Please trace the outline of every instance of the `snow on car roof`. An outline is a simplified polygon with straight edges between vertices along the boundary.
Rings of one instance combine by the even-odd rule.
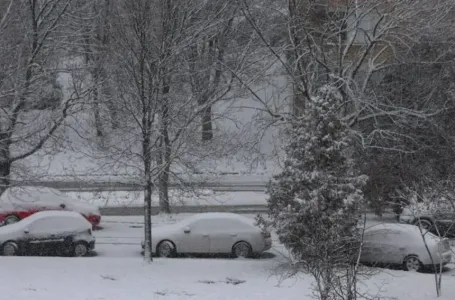
[[[380,223],[367,227],[365,230],[365,232],[371,231],[382,230],[398,231],[402,232],[417,233],[420,235],[420,230],[418,226],[407,224],[387,223]]]
[[[55,189],[44,187],[37,187],[26,186],[22,187],[11,187],[5,190],[5,191],[0,197],[0,205],[3,206],[10,204],[12,205],[16,204],[25,205],[28,203],[41,202],[53,203],[63,201],[60,199],[67,197],[66,195],[59,191]]]
[[[86,220],[80,213],[72,211],[54,211],[51,210],[47,211],[43,211],[37,212],[30,216],[25,219],[32,219],[36,220],[37,219],[51,217],[55,216],[62,217],[68,217],[79,218],[83,220]]]
[[[210,212],[206,213],[199,213],[187,218],[181,221],[184,223],[193,222],[193,221],[211,219],[230,219],[237,220],[243,222],[245,222],[251,225],[254,225],[254,219],[251,219],[240,215],[235,213],[213,212]]]
[[[399,234],[397,237],[397,241],[404,236],[400,234],[406,234],[404,235],[410,237],[419,244],[423,241],[422,234],[426,240],[438,241],[439,238],[433,234],[429,232],[421,231],[419,227],[414,225],[407,224],[387,223],[382,223],[380,224],[376,224],[365,229],[365,236],[370,235],[375,235],[379,233],[388,234],[389,238],[394,234]]]
[[[70,209],[83,213],[89,214],[90,213],[99,214],[98,208],[88,203],[77,200],[56,189],[40,186],[24,186],[20,187],[9,187],[0,197],[0,210],[12,211],[18,209],[30,209],[34,208],[38,205],[43,206],[54,207],[63,203]]]
[[[45,219],[51,217],[65,217],[74,220],[78,220],[78,226],[83,224],[90,228],[92,226],[80,213],[71,211],[41,211],[33,214],[27,217],[16,223],[0,227],[0,233],[4,234],[5,233],[17,231],[18,229],[25,228],[31,224],[31,223],[41,219]]]

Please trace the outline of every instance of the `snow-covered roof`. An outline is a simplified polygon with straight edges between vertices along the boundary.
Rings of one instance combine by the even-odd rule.
[[[0,210],[13,211],[19,209],[32,209],[38,206],[43,206],[56,209],[61,204],[66,204],[67,209],[76,211],[85,214],[99,214],[99,211],[97,207],[86,202],[79,201],[56,189],[39,186],[25,186],[21,187],[9,187],[0,197]]]
[[[37,212],[30,216],[24,219],[35,220],[43,218],[58,216],[59,217],[64,217],[79,218],[83,220],[86,220],[80,213],[72,211],[56,211],[51,210],[47,211],[43,211]]]
[[[230,219],[237,220],[242,222],[246,222],[249,224],[254,224],[254,220],[245,217],[235,213],[214,212],[211,212],[207,213],[199,213],[192,216],[183,220],[184,223],[193,222],[198,220],[217,219]]]
[[[33,214],[27,217],[16,223],[0,227],[0,234],[6,234],[19,231],[18,230],[27,228],[32,223],[41,219],[45,219],[51,217],[60,217],[67,218],[72,221],[71,223],[67,222],[65,223],[73,224],[76,230],[77,227],[83,228],[87,227],[88,228],[92,226],[80,213],[72,211],[41,211]],[[77,222],[73,221],[77,220]]]

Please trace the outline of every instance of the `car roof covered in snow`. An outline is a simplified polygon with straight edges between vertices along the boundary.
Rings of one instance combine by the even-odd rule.
[[[63,203],[68,207],[68,209],[77,211],[81,213],[99,213],[98,208],[88,203],[77,200],[58,190],[53,188],[38,186],[23,186],[19,187],[11,187],[5,190],[5,191],[0,197],[0,211],[14,211],[20,209],[33,209],[38,206],[55,207]]]
[[[214,212],[211,212],[207,213],[199,213],[185,219],[181,222],[186,223],[193,222],[199,220],[203,220],[228,219],[235,220],[246,223],[252,225],[254,225],[254,219],[251,219],[240,215],[235,213]]]
[[[382,223],[380,224],[376,224],[366,228],[365,233],[365,237],[369,237],[378,236],[378,238],[387,236],[389,240],[394,240],[397,242],[403,242],[403,238],[404,236],[407,243],[411,242],[417,245],[421,245],[423,242],[422,233],[428,243],[430,241],[437,242],[440,238],[429,232],[419,230],[421,229],[417,226],[408,224],[386,223]],[[396,235],[396,237],[393,236]]]
[[[20,230],[28,227],[32,223],[39,220],[53,217],[66,218],[72,222],[65,222],[66,224],[70,224],[76,229],[92,228],[91,223],[86,220],[80,213],[72,211],[41,211],[33,214],[27,217],[16,223],[0,227],[0,234],[6,234]]]
[[[408,224],[390,223],[379,223],[366,227],[365,232],[371,231],[382,230],[399,231],[403,232],[418,233],[420,234],[420,230],[418,226]]]
[[[50,210],[48,211],[43,211],[37,212],[30,216],[24,219],[24,220],[28,219],[33,220],[42,219],[40,218],[56,217],[54,216],[60,217],[79,218],[82,220],[86,220],[80,213],[72,211],[56,211]]]

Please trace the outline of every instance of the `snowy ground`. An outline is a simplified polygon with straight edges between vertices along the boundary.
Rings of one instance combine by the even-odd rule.
[[[277,273],[277,267],[286,260],[283,258],[284,248],[275,241],[275,248],[258,259],[243,260],[224,258],[190,258],[164,259],[156,258],[152,264],[144,264],[140,252],[140,243],[143,233],[142,217],[104,217],[102,225],[104,229],[95,232],[97,239],[96,256],[84,258],[60,258],[30,257],[12,258],[0,257],[0,289],[3,299],[32,300],[116,300],[183,299],[211,300],[226,299],[267,299],[306,300],[311,299],[311,278],[305,275],[285,280]],[[372,278],[363,282],[363,289],[373,295],[379,294],[401,300],[426,300],[435,298],[434,285],[434,274],[417,274],[401,271],[384,269]],[[455,266],[450,266],[451,270],[446,271],[443,276],[443,300],[453,299],[455,292]],[[153,218],[155,227],[175,222],[190,215],[188,213],[171,216],[157,216]],[[371,217],[370,223],[379,221]]]

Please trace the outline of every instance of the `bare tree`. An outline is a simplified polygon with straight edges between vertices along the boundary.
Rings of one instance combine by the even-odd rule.
[[[296,1],[290,0],[285,3],[271,0],[264,5],[271,15],[275,15],[273,26],[285,33],[281,39],[275,39],[254,13],[257,9],[253,1],[241,0],[244,16],[254,28],[262,43],[275,56],[293,89],[292,105],[294,114],[299,115],[303,113],[306,103],[320,87],[329,83],[336,87],[342,93],[343,101],[339,108],[350,128],[357,136],[357,156],[361,170],[374,170],[369,163],[376,163],[371,158],[380,156],[382,161],[391,163],[379,170],[392,173],[394,178],[419,174],[400,167],[412,161],[416,152],[420,152],[422,158],[431,153],[437,159],[436,152],[449,147],[432,147],[437,138],[439,145],[450,142],[442,127],[436,120],[449,116],[453,110],[453,88],[447,73],[451,68],[450,40],[444,39],[446,45],[427,58],[410,50],[420,43],[425,35],[440,36],[449,29],[453,15],[453,2],[443,0],[430,3],[423,1],[394,1],[386,4],[382,1],[373,0],[361,1]],[[435,75],[430,79],[420,72],[420,79],[413,82],[423,87],[420,92],[404,95],[396,86],[410,83],[396,76],[392,85],[390,74],[396,74],[398,68],[411,72],[428,67],[433,69]],[[398,186],[391,184],[383,185],[376,174],[367,173],[373,177],[369,184],[369,195],[378,194],[385,201],[390,201],[389,195]],[[252,95],[264,106],[264,110],[277,120],[285,119],[290,116],[275,111],[256,92]],[[434,88],[435,78],[440,86],[444,82],[444,90]],[[441,67],[447,71],[436,71],[433,66]],[[380,194],[373,191],[372,187],[380,188]],[[422,141],[423,135],[427,136],[428,140]]]
[[[202,104],[197,102],[191,94],[187,61],[182,59],[196,42],[199,35],[204,35],[213,20],[199,20],[199,11],[204,10],[205,3],[198,1],[151,1],[141,0],[132,2],[128,1],[117,3],[113,10],[112,33],[112,42],[116,46],[111,48],[111,55],[114,63],[112,75],[115,85],[115,105],[121,118],[119,127],[111,131],[111,140],[106,146],[107,151],[102,154],[110,159],[112,168],[121,167],[136,175],[138,183],[144,191],[145,237],[145,259],[151,261],[151,219],[152,191],[159,186],[160,210],[169,214],[170,210],[168,183],[173,172],[171,165],[181,160],[185,155],[191,157],[194,163],[202,146],[196,142],[197,122],[207,108],[224,96],[223,92]]]
[[[0,33],[0,43],[2,50],[0,56],[0,160],[1,193],[10,183],[13,166],[20,161],[33,155],[57,137],[58,129],[70,113],[75,102],[73,96],[63,100],[56,80],[59,70],[59,62],[57,58],[68,38],[66,34],[60,30],[65,22],[73,1],[69,0],[52,0],[38,1],[32,0],[27,2],[21,1],[2,2],[2,11]]]

